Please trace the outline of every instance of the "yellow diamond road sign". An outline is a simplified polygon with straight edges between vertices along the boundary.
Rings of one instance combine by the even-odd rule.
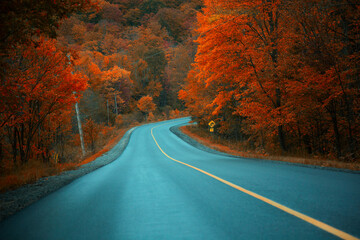
[[[215,122],[214,121],[210,121],[208,125],[212,128],[215,126]]]

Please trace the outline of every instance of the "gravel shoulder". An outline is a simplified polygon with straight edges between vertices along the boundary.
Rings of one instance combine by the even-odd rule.
[[[75,170],[63,172],[59,175],[42,178],[32,184],[25,185],[15,190],[0,194],[0,221],[4,220],[22,209],[66,185],[78,178],[106,165],[119,158],[129,143],[130,137],[135,128],[133,128],[126,132],[125,134],[116,146],[95,160]],[[170,128],[170,131],[187,143],[201,150],[215,154],[218,154],[224,156],[240,158],[240,157],[217,151],[203,145],[182,132],[179,128],[180,127],[187,124],[181,124]],[[360,174],[360,171],[354,171],[343,169],[338,169],[311,165],[307,165],[292,163],[271,160],[279,164],[286,164],[297,165],[303,167],[317,168],[327,170],[337,171]],[[254,159],[260,161],[268,161],[270,160]]]
[[[130,137],[135,128],[128,130],[116,146],[95,160],[78,168],[79,169],[64,172],[59,175],[42,178],[32,184],[25,185],[15,190],[0,194],[0,221],[5,219],[42,198],[68,184],[80,177],[89,173],[110,163],[119,158],[129,143]]]

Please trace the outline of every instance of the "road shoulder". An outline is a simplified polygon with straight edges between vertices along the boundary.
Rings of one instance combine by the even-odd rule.
[[[316,165],[311,165],[293,162],[288,162],[279,160],[269,159],[251,158],[243,157],[222,152],[216,150],[206,146],[197,141],[181,131],[179,128],[186,125],[190,125],[187,123],[183,124],[181,124],[174,126],[170,128],[170,131],[178,137],[187,143],[198,149],[211,153],[235,158],[240,158],[238,159],[245,158],[250,159],[258,161],[270,161],[277,164],[283,164],[292,165],[309,168],[314,168],[318,169],[349,173],[356,174],[360,174],[360,171],[345,169],[341,168],[327,167]]]
[[[134,127],[125,133],[125,134],[117,144],[110,150],[90,163],[86,164],[75,170],[67,171],[63,172],[59,175],[42,178],[32,184],[25,185],[17,189],[0,194],[0,221],[4,220],[19,211],[53,192],[70,183],[76,179],[108,164],[120,157],[128,144],[132,133],[136,127]]]

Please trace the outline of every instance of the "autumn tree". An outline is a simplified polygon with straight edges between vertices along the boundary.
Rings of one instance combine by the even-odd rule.
[[[199,122],[204,125],[209,118],[218,119],[221,133],[226,136],[237,136],[235,132],[241,132],[240,137],[248,137],[253,144],[271,145],[276,135],[280,149],[296,151],[306,148],[309,153],[331,154],[335,152],[337,157],[342,157],[345,150],[351,158],[358,154],[357,146],[359,133],[356,123],[360,120],[356,116],[359,95],[357,94],[358,70],[356,64],[359,55],[358,44],[358,23],[355,19],[359,15],[355,5],[330,1],[294,1],[290,2],[276,1],[219,1],[207,0],[203,13],[198,14],[198,49],[193,70],[188,76],[188,80],[179,95]]]
[[[98,140],[100,128],[101,126],[95,122],[90,118],[85,123],[83,128],[84,134],[84,139],[85,143],[91,151],[92,152],[94,153],[96,148],[96,141]]]
[[[39,36],[44,35],[51,38],[56,38],[56,31],[62,19],[75,12],[96,10],[98,6],[97,2],[89,0],[83,0],[47,1],[20,1],[11,0],[7,1],[1,1],[0,6],[1,11],[0,18],[1,37],[0,46],[0,76],[2,82],[10,63],[8,60],[9,54],[17,48],[19,44],[28,44],[35,41]]]
[[[1,49],[3,50],[18,44],[30,42],[32,36],[38,35],[42,34],[52,38],[56,37],[56,31],[59,26],[60,21],[70,15],[70,14],[82,11],[89,11],[94,10],[98,7],[98,3],[96,1],[84,0],[45,1],[20,1],[11,0],[7,1],[0,1],[1,11]]]
[[[160,10],[159,10],[157,14],[158,21],[162,27],[166,29],[169,35],[170,36],[177,42],[182,42],[186,37],[188,33],[187,29],[185,25],[185,17],[186,17],[180,10],[169,8],[164,8]]]
[[[144,96],[138,101],[137,106],[140,111],[145,115],[145,119],[147,122],[147,117],[149,113],[153,112],[156,108],[156,106],[153,102],[153,98],[149,96]]]
[[[206,126],[210,120],[213,120],[211,103],[216,93],[216,90],[211,90],[206,87],[205,79],[200,79],[198,78],[200,70],[195,68],[189,72],[186,82],[187,82],[179,92],[179,99],[185,101],[185,105],[190,113],[197,122],[202,126]]]
[[[14,162],[19,158],[23,164],[32,157],[44,151],[48,152],[49,144],[45,147],[41,138],[46,135],[40,133],[46,131],[54,132],[57,126],[56,121],[63,111],[70,109],[79,98],[81,92],[85,90],[87,86],[87,80],[82,74],[76,73],[72,74],[73,68],[68,62],[66,55],[60,50],[56,48],[54,40],[47,40],[42,38],[36,43],[18,48],[16,52],[12,52],[10,59],[12,64],[6,76],[4,83],[0,88],[1,95],[0,102],[3,107],[1,111],[1,130],[7,132],[7,140],[1,144],[11,144],[12,151],[12,155]]]
[[[130,78],[130,72],[116,66],[109,70],[104,72],[102,85],[103,85],[102,93],[103,93],[105,98],[113,108],[116,114],[124,110],[129,107],[129,102],[131,94],[132,82]]]
[[[196,46],[190,37],[196,15],[202,5],[201,0],[178,1],[148,0],[113,0],[15,1],[1,1],[1,62],[0,103],[3,107],[0,111],[0,166],[3,159],[21,167],[20,163],[35,159],[42,159],[47,165],[52,158],[62,162],[71,161],[75,158],[74,139],[74,111],[73,106],[76,101],[80,110],[79,118],[83,121],[87,146],[93,150],[96,142],[90,133],[95,126],[101,126],[100,133],[104,130],[111,131],[112,127],[106,127],[104,122],[115,123],[119,128],[122,124],[120,114],[124,116],[123,121],[127,124],[130,119],[141,118],[136,106],[144,96],[152,97],[152,103],[142,109],[145,116],[158,120],[158,114],[165,110],[166,116],[174,108],[182,109],[182,102],[176,99],[176,93],[190,68]],[[138,106],[147,105],[146,101]],[[56,37],[56,41],[47,39]],[[188,45],[192,49],[186,52]],[[65,57],[69,53],[70,61]],[[108,101],[109,108],[104,107]]]
[[[355,116],[359,105],[358,83],[359,79],[359,70],[358,66],[359,56],[359,22],[355,19],[359,18],[358,6],[351,4],[346,1],[295,1],[287,5],[287,11],[293,20],[293,24],[296,29],[292,37],[296,39],[292,52],[296,60],[288,61],[297,71],[292,72],[294,77],[297,81],[292,81],[292,90],[296,91],[297,98],[292,100],[296,111],[301,118],[302,124],[307,126],[299,132],[299,136],[310,150],[314,148],[319,151],[332,152],[331,146],[328,145],[329,141],[334,145],[337,157],[353,158],[358,154],[359,132],[359,118]],[[295,102],[300,99],[310,107],[304,109]],[[312,117],[304,121],[300,111]],[[301,11],[294,11],[294,9],[304,9]],[[310,127],[305,121],[311,124]],[[317,119],[317,123],[313,119]]]
[[[174,108],[181,108],[181,102],[176,99],[177,92],[182,80],[178,82],[169,75],[174,69],[166,67],[170,61],[171,49],[176,47],[179,41],[183,43],[183,50],[188,46],[193,45],[190,56],[182,69],[174,70],[179,73],[183,71],[182,77],[184,78],[189,70],[189,66],[194,56],[194,47],[190,36],[196,13],[195,8],[199,11],[199,5],[202,1],[196,0],[183,2],[179,1],[134,1],[121,0],[117,1],[101,1],[99,12],[93,13],[85,13],[75,14],[63,21],[58,33],[60,43],[70,48],[79,50],[80,60],[77,69],[88,76],[91,89],[97,91],[101,86],[103,74],[116,66],[131,73],[130,77],[133,81],[132,101],[138,101],[142,96],[151,95],[155,104],[161,109],[165,107]]]
[[[177,94],[181,88],[184,84],[188,74],[191,68],[191,64],[193,63],[196,52],[196,45],[191,40],[187,42],[179,45],[172,49],[172,53],[168,54],[169,58],[168,63],[165,70],[166,76],[169,80],[170,90],[170,96],[169,101],[171,106],[175,107],[180,109],[184,107],[182,103],[178,100]]]
[[[124,20],[123,15],[117,4],[112,4],[108,2],[105,2],[102,7],[99,13],[100,14],[102,19],[105,20],[107,20],[109,22],[122,23]]]
[[[158,106],[165,106],[167,102],[167,95],[166,88],[163,86],[166,84],[166,80],[164,77],[165,68],[167,62],[165,56],[164,44],[164,40],[160,37],[154,34],[150,28],[142,28],[137,31],[139,38],[133,42],[133,44],[130,50],[133,59],[138,59],[133,63],[132,74],[132,79],[134,79],[135,89],[138,91],[135,93],[135,97],[140,97],[144,95],[150,95],[150,92],[145,92],[144,90],[148,89],[148,86],[151,81],[162,84],[160,85],[161,91],[159,97],[153,98]]]
[[[144,14],[157,13],[161,8],[165,7],[165,4],[163,0],[144,0],[142,4],[141,3],[140,8]]]
[[[261,128],[266,127],[272,128],[272,132],[276,131],[282,148],[286,148],[283,126],[282,101],[281,78],[276,73],[278,58],[278,42],[281,38],[279,23],[279,8],[278,3],[269,2],[264,4],[259,1],[246,2],[242,1],[205,1],[206,7],[203,14],[199,14],[198,18],[200,25],[198,31],[200,35],[198,39],[199,45],[196,60],[196,66],[200,71],[197,77],[205,82],[206,88],[217,88],[213,100],[209,105],[213,109],[212,114],[222,119],[231,119],[233,114],[247,117]],[[266,112],[268,116],[266,125],[263,118],[254,119],[259,111]],[[250,96],[250,102],[245,99]],[[239,108],[242,112],[236,112]],[[241,100],[244,104],[240,105]]]

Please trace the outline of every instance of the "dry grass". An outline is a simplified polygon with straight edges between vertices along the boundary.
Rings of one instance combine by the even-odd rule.
[[[105,139],[106,145],[100,150],[94,154],[89,155],[89,156],[80,162],[78,162],[78,158],[66,163],[56,163],[58,164],[50,163],[44,163],[40,161],[34,160],[30,161],[26,164],[19,167],[9,166],[10,171],[7,171],[7,174],[0,176],[0,192],[4,192],[10,190],[12,190],[24,185],[33,183],[41,178],[60,174],[61,172],[76,169],[80,166],[88,163],[94,160],[108,151],[114,147],[123,136],[130,128],[131,127],[126,128],[117,130],[112,134],[110,139]]]
[[[109,140],[108,142],[101,150],[94,154],[88,157],[79,163],[79,166],[86,164],[93,161],[105,153],[113,148],[121,139],[124,135],[130,128],[125,128],[127,129],[122,129],[118,130],[114,137]]]
[[[7,161],[0,166],[3,173],[0,177],[0,192],[4,192],[10,190],[12,190],[24,185],[33,183],[41,178],[60,174],[61,172],[76,169],[80,166],[93,161],[114,147],[128,130],[133,127],[149,123],[169,119],[164,115],[158,115],[151,121],[144,123],[140,123],[134,120],[134,115],[125,116],[118,120],[117,127],[123,127],[119,129],[114,127],[110,128],[103,128],[103,137],[96,142],[96,153],[93,154],[88,151],[88,153],[84,159],[78,153],[80,145],[79,138],[75,136],[73,142],[69,142],[66,148],[65,159],[67,159],[67,163],[60,163],[52,161],[48,163],[44,163],[39,160],[30,160],[26,165],[15,166],[12,160]],[[178,111],[173,111],[170,117],[179,117],[185,114]]]
[[[24,165],[19,168],[14,168],[11,172],[4,176],[0,176],[0,193],[5,191],[14,189],[23,185],[33,183],[39,179],[43,177],[54,175],[60,173],[59,169],[56,168],[50,164],[45,164],[40,161],[30,161]]]
[[[325,159],[314,157],[309,157],[283,156],[271,155],[267,153],[263,152],[257,152],[253,150],[244,149],[241,143],[228,142],[217,138],[217,139],[209,137],[209,135],[200,130],[195,127],[189,126],[179,127],[181,131],[202,144],[213,149],[233,155],[248,158],[254,158],[274,160],[288,162],[310,165],[314,165],[324,167],[328,167],[353,170],[360,171],[360,162],[344,162],[333,160]]]

